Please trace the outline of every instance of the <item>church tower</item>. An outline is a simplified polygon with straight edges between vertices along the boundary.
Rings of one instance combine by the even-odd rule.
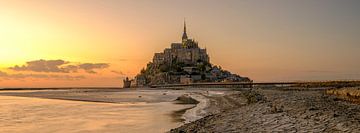
[[[185,44],[188,39],[187,33],[186,30],[186,23],[184,19],[184,29],[182,37],[182,43],[184,48],[185,46]]]

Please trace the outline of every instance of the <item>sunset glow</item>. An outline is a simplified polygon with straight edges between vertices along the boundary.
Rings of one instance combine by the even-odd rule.
[[[216,0],[182,1],[178,0],[172,1],[160,0],[155,3],[149,0],[84,0],[70,1],[56,0],[32,1],[20,0],[10,1],[2,0],[0,4],[0,87],[96,87],[100,86],[111,87],[120,87],[125,77],[134,77],[152,58],[154,53],[160,52],[165,48],[170,47],[171,42],[180,42],[181,38],[183,18],[187,18],[188,26],[188,33],[198,41],[200,46],[207,49],[213,63],[240,75],[248,76],[256,81],[279,81],[360,79],[360,47],[359,43],[360,25],[360,10],[356,5],[360,3],[356,1],[340,4],[336,0],[327,2],[304,0],[306,1],[289,2],[284,0],[266,1],[245,1],[229,0],[225,3],[220,3]],[[54,67],[62,68],[71,65],[77,67],[75,71],[40,71],[26,68],[28,62],[41,60],[46,61],[62,60],[66,63]],[[84,64],[95,65],[88,69],[80,66]],[[16,65],[25,68],[19,70],[13,69]],[[107,64],[100,67],[99,64]]]

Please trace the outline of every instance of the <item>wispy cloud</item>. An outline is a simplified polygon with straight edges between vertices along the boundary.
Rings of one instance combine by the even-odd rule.
[[[65,75],[49,74],[22,74],[24,73],[11,74],[5,73],[7,72],[0,71],[0,78],[11,79],[20,79],[31,78],[44,79],[48,79],[65,80],[76,80],[85,79],[85,76],[75,76]]]
[[[63,60],[46,60],[40,59],[42,60],[38,60],[26,62],[26,65],[18,66],[18,65],[8,68],[17,71],[26,71],[43,72],[69,72],[68,70],[60,66],[69,63]]]
[[[111,72],[112,72],[119,75],[126,75],[121,71],[112,70]]]
[[[119,59],[119,61],[128,61],[128,59]]]
[[[103,63],[83,63],[85,64],[81,64],[77,67],[80,69],[82,69],[89,73],[97,73],[93,70],[96,69],[101,69],[108,68],[109,66],[109,64]]]
[[[8,74],[4,72],[0,71],[0,77],[4,77],[8,76]]]
[[[312,73],[333,73],[337,71],[325,70],[308,70],[303,72]]]
[[[17,65],[8,68],[15,71],[28,71],[39,72],[43,72],[52,73],[50,72],[59,73],[74,73],[79,71],[77,70],[84,70],[85,72],[94,74],[96,73],[95,69],[104,69],[109,67],[110,65],[107,63],[87,63],[73,64],[72,65],[70,61],[58,60],[49,60],[39,59],[41,60],[37,60],[26,62],[26,64],[21,66]]]

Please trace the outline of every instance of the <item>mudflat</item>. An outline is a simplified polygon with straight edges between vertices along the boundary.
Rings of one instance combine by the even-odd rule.
[[[88,133],[111,132],[165,132],[182,124],[181,117],[183,113],[181,111],[179,116],[173,116],[177,111],[185,110],[194,107],[194,104],[175,104],[174,100],[182,93],[170,92],[166,90],[129,90],[107,89],[65,89],[61,90],[28,90],[0,91],[0,133],[8,133],[12,132],[25,133],[79,133],[84,132]]]
[[[179,90],[175,89],[160,89],[142,88],[120,89],[70,89],[64,88],[62,89],[36,89],[4,90],[0,91],[0,123],[0,133],[4,132],[39,132],[43,133],[52,132],[138,132],[165,132],[180,126],[185,122],[190,122],[201,118],[208,114],[203,109],[209,106],[209,101],[204,95],[223,95],[232,90],[222,89],[218,91],[215,89],[183,89]],[[191,102],[193,98],[200,102],[196,106],[193,102],[188,103],[177,100],[179,96],[188,96]]]
[[[360,132],[360,105],[352,102],[346,101],[334,95],[329,95],[326,88],[271,88],[257,88],[247,89],[229,88],[225,89],[221,88],[181,88],[180,90],[168,89],[132,89],[128,90],[106,89],[37,90],[11,91],[2,91],[0,95],[9,101],[17,96],[16,100],[27,101],[24,104],[17,107],[25,107],[23,112],[20,112],[3,117],[8,123],[7,128],[18,125],[19,121],[12,118],[21,114],[29,114],[31,120],[43,124],[34,128],[46,131],[47,127],[51,126],[58,125],[64,122],[60,120],[72,120],[65,123],[73,123],[73,119],[65,119],[59,116],[64,116],[68,118],[81,118],[79,116],[86,118],[93,118],[87,116],[100,116],[95,119],[107,119],[99,129],[88,129],[87,125],[92,125],[92,119],[84,119],[80,122],[86,131],[101,131],[116,132],[120,130],[125,131],[136,132],[153,131],[158,132],[158,125],[169,124],[166,128],[161,129],[161,132],[171,129],[170,132],[178,133],[181,132],[214,132]],[[140,124],[151,123],[146,126],[132,130],[123,130],[126,126],[122,126],[121,122],[124,122],[125,113],[131,116],[143,114],[143,115],[135,118],[142,120],[148,120]],[[197,105],[173,105],[176,100],[184,95],[198,101]],[[41,117],[43,113],[48,111],[50,106],[56,109],[49,113],[52,117]],[[164,123],[155,125],[152,118],[164,118]],[[33,122],[24,119],[21,123],[30,126],[28,129],[35,129],[31,126]],[[70,130],[71,124],[68,129],[63,131],[77,132],[79,131],[75,124]],[[15,106],[11,105],[11,102],[4,102],[3,107],[8,106],[8,109]],[[174,118],[166,117],[169,115],[176,116],[175,120],[181,120],[184,122],[177,122],[173,123]],[[135,113],[138,107],[148,113]],[[128,106],[129,111],[124,112],[122,106]],[[51,121],[54,116],[59,121]],[[161,108],[173,108],[165,111]],[[45,99],[57,99],[54,101],[49,101]],[[63,115],[55,115],[60,111]],[[13,108],[14,111],[19,110],[19,108]],[[47,108],[38,108],[41,105]],[[135,126],[140,123],[131,123]],[[47,122],[39,121],[37,121],[43,119]],[[67,110],[67,113],[60,110]],[[66,101],[56,101],[60,99]],[[108,126],[114,124],[118,126]],[[26,111],[30,109],[35,111]],[[8,129],[9,132],[14,129]],[[112,118],[119,118],[115,120]]]

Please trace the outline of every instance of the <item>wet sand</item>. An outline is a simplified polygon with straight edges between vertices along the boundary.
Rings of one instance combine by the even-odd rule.
[[[0,126],[0,132],[115,132],[176,132],[252,132],[360,132],[360,105],[342,100],[335,96],[326,94],[326,88],[270,88],[240,89],[239,90],[214,88],[209,89],[200,88],[178,90],[164,89],[157,90],[153,89],[122,90],[106,89],[102,90],[92,89],[53,90],[29,91],[0,91],[0,100],[5,102],[0,102],[0,123],[6,123]],[[176,98],[183,95],[186,95],[199,102],[196,106],[187,104],[177,104]]]
[[[176,96],[181,94],[174,94],[165,95],[161,92],[157,91],[147,92],[142,91],[138,92],[131,91],[129,92],[116,92],[97,90],[42,90],[40,91],[7,91],[0,92],[0,132],[3,133],[17,132],[22,133],[61,133],[65,132],[70,133],[80,133],[84,132],[88,133],[111,132],[165,132],[173,128],[180,126],[183,122],[178,120],[180,119],[173,116],[174,112],[179,110],[188,109],[196,105],[182,104],[176,104],[171,100],[176,99]]]
[[[173,119],[171,115],[174,110],[180,110],[190,106],[172,104],[167,102],[157,103],[114,104],[86,102],[70,101],[19,97],[5,96],[0,96],[0,132],[6,133],[15,132],[51,133],[56,132],[60,133],[67,132],[74,132],[78,133],[85,132],[165,132],[182,124],[182,123]]]
[[[208,92],[204,90],[171,90],[167,89],[163,90],[141,89],[59,89],[55,90],[22,90],[0,91],[0,132],[32,132],[36,133],[69,132],[79,133],[84,132],[165,132],[180,126],[184,123],[194,121],[205,116],[204,108],[209,107],[208,99],[204,97]],[[201,102],[194,108],[195,104],[177,104],[176,98],[184,94],[188,95]],[[214,94],[218,92],[214,91]]]
[[[167,102],[171,102],[181,95],[181,93],[173,92],[174,91],[159,90],[135,89],[58,89],[54,90],[29,90],[7,91],[0,91],[0,95],[14,96],[27,97],[33,97],[51,99],[69,100],[76,101],[98,102],[103,103],[137,103],[141,102],[150,103]]]

